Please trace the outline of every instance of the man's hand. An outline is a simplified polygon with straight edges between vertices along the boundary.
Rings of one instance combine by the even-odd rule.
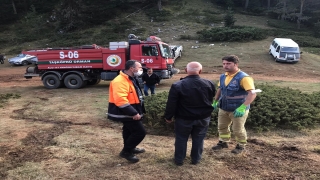
[[[233,113],[234,117],[238,118],[236,117],[242,117],[245,113],[247,106],[246,106],[243,104],[237,108]]]
[[[212,104],[212,108],[213,106],[214,110],[216,110],[218,105],[218,101],[216,100],[215,99],[213,103]]]
[[[139,113],[137,114],[134,116],[133,115],[133,120],[140,120],[141,118],[140,114]]]
[[[174,121],[172,119],[168,120],[169,119],[165,119],[167,123],[172,123]]]
[[[156,86],[160,84],[156,83],[155,86],[156,84]]]
[[[143,84],[146,84],[146,81],[144,81]]]

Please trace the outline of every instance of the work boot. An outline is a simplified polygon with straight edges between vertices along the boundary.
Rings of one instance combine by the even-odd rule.
[[[220,150],[224,148],[228,148],[228,146],[227,142],[219,141],[217,145],[212,147],[213,150]]]
[[[120,154],[121,157],[126,159],[131,162],[134,163],[138,162],[140,160],[131,152],[129,152],[121,151]]]
[[[144,153],[145,151],[145,149],[141,148],[134,148],[132,151],[133,155],[134,154]]]
[[[231,153],[238,154],[240,154],[244,152],[245,150],[245,146],[243,145],[237,144],[237,147],[236,145],[235,149],[232,150]]]

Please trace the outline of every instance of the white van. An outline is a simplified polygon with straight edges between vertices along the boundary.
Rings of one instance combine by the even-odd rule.
[[[299,61],[300,59],[300,54],[303,52],[300,52],[300,48],[299,48],[298,44],[291,39],[285,38],[275,38],[270,46],[269,50],[269,54],[273,56],[275,61],[278,62],[290,62],[295,63]]]

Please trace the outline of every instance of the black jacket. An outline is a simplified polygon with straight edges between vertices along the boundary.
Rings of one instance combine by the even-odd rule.
[[[146,73],[145,72],[142,76],[142,80],[143,82],[145,81],[147,85],[152,85],[159,84],[160,80],[159,76],[154,73],[149,77],[150,76]]]
[[[171,88],[169,92],[168,99],[166,106],[165,114],[165,118],[169,120],[173,118],[172,117],[185,119],[188,120],[193,120],[202,119],[210,116],[213,110],[212,104],[216,91],[214,84],[211,81],[201,78],[197,75],[189,75],[181,80],[172,84]]]

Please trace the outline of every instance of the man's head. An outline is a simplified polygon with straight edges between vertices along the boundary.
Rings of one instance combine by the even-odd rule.
[[[198,62],[194,62],[196,61],[188,63],[185,69],[185,71],[186,71],[188,75],[199,75],[201,73],[202,69],[202,65]]]
[[[240,69],[238,68],[239,58],[237,56],[233,55],[229,55],[222,58],[223,67],[225,71],[231,73],[231,74],[235,73]]]
[[[152,74],[153,73],[153,69],[152,68],[148,68],[147,71],[148,74]]]
[[[140,62],[133,60],[128,60],[125,65],[125,70],[128,75],[133,76],[140,76],[142,73],[143,72],[142,67]]]

